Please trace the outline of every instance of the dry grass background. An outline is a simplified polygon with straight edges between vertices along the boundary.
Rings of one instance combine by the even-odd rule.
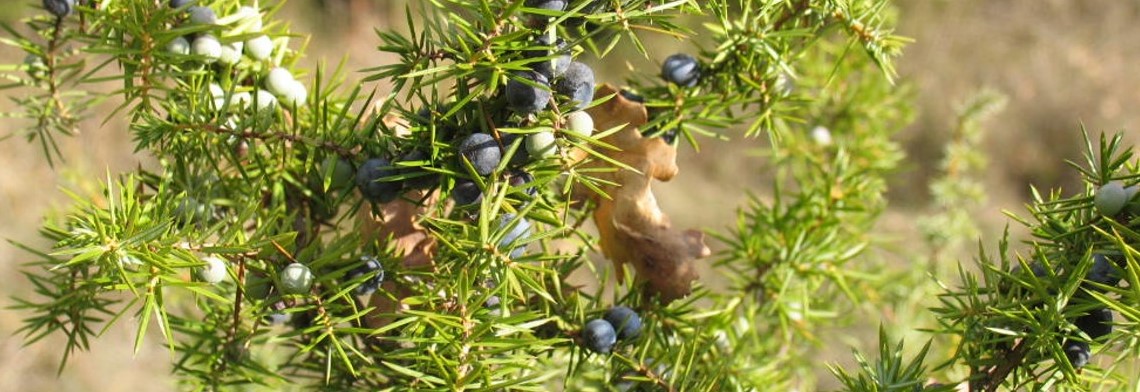
[[[953,104],[983,87],[992,87],[1010,96],[1008,108],[989,122],[985,148],[992,162],[986,178],[990,200],[981,219],[990,239],[1004,223],[1000,209],[1020,211],[1032,183],[1043,189],[1062,187],[1072,192],[1080,185],[1062,160],[1080,158],[1080,123],[1093,132],[1138,129],[1140,112],[1135,109],[1140,99],[1140,64],[1140,2],[1113,0],[1064,1],[1060,0],[899,0],[901,33],[916,39],[899,62],[903,82],[916,86],[917,121],[898,137],[909,153],[903,169],[892,181],[891,206],[880,228],[885,238],[898,238],[901,245],[914,230],[914,216],[928,209],[927,181],[935,174],[942,147],[951,129]],[[81,135],[62,142],[68,164],[51,170],[35,145],[13,138],[0,143],[0,237],[43,247],[35,231],[42,216],[67,204],[61,189],[76,189],[84,178],[129,170],[147,159],[134,153],[122,122],[100,127],[98,119],[86,122]],[[15,333],[23,314],[0,309],[0,391],[163,391],[176,389],[169,376],[169,355],[154,340],[142,352],[132,356],[130,323],[123,323],[95,342],[90,352],[78,353],[59,377],[55,373],[62,343],[56,337],[26,348]],[[763,186],[758,162],[746,150],[760,142],[726,143],[707,141],[699,155],[688,149],[681,154],[683,173],[672,183],[660,185],[659,199],[678,226],[724,229],[731,221],[736,207],[744,200],[743,191]],[[374,51],[377,40],[370,30],[402,24],[402,2],[377,0],[367,7],[353,10],[330,11],[314,12],[316,2],[292,1],[279,17],[293,21],[293,31],[314,35],[307,66],[322,58],[333,64],[346,53],[350,55],[349,69],[362,69],[388,60]],[[8,296],[30,290],[16,270],[26,255],[5,242],[0,247],[0,303],[9,304]],[[847,349],[839,348],[819,362],[848,361]],[[23,56],[7,49],[0,51],[2,62],[19,62]],[[25,125],[16,120],[4,120],[0,132],[6,134]],[[895,256],[905,268],[907,250],[900,245]],[[1140,142],[1136,131],[1126,131],[1130,143]],[[610,75],[601,80],[620,81],[620,75]],[[346,13],[354,16],[351,24],[343,23]],[[826,388],[830,377],[820,372]]]

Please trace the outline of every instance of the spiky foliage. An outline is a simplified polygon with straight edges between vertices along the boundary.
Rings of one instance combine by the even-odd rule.
[[[432,0],[407,7],[408,30],[378,29],[379,50],[397,55],[398,61],[366,69],[364,80],[350,80],[339,70],[299,68],[304,47],[272,17],[279,3],[251,11],[239,0],[197,1],[218,13],[218,25],[187,23],[187,15],[160,2],[80,2],[71,18],[35,16],[7,42],[45,60],[5,75],[36,98],[17,102],[50,157],[53,140],[86,116],[126,120],[138,149],[157,157],[158,168],[110,175],[99,195],[78,195],[66,219],[45,223],[44,235],[55,244],[24,269],[37,290],[19,300],[29,342],[54,333],[69,336],[63,362],[112,323],[137,322],[136,351],[151,328],[161,331],[178,379],[190,389],[218,390],[243,385],[273,389],[300,384],[330,389],[429,390],[584,390],[623,389],[724,391],[812,386],[822,326],[850,322],[853,310],[879,283],[860,269],[874,223],[884,207],[885,177],[902,157],[890,136],[910,120],[906,89],[894,86],[892,64],[906,40],[893,34],[890,3],[880,0],[569,1],[565,11],[527,7],[524,1]],[[667,56],[650,50],[647,39],[692,38],[702,77],[692,88],[668,84],[650,71],[603,79],[642,97],[651,114],[645,135],[686,139],[694,147],[707,136],[744,140],[767,152],[755,164],[771,172],[771,190],[754,194],[732,229],[718,235],[725,248],[711,273],[728,275],[729,287],[717,290],[698,287],[690,297],[666,305],[651,298],[635,280],[612,284],[613,269],[591,250],[598,241],[583,226],[595,205],[576,203],[570,191],[604,186],[592,161],[611,162],[606,129],[590,136],[562,131],[561,117],[575,105],[559,97],[538,114],[514,113],[501,95],[509,79],[531,87],[550,88],[516,73],[561,56],[537,42],[537,35],[563,38],[574,56],[591,64],[622,63],[612,55],[628,47],[656,62]],[[581,326],[617,303],[639,310],[644,325],[639,338],[616,345],[611,355],[594,354],[579,345]],[[368,214],[401,203],[417,212],[406,222],[428,238],[430,262],[408,263],[407,249]],[[233,62],[169,50],[172,42],[210,33],[229,46],[242,41],[249,56]],[[503,159],[485,177],[455,148],[459,140],[479,131],[493,136]],[[375,157],[392,165],[355,179],[365,186],[391,182],[395,188],[421,188],[390,202],[381,188],[367,198],[354,191],[338,163],[357,166]],[[560,152],[547,159],[520,159],[525,134],[558,131]],[[301,262],[315,274],[311,290],[280,291],[283,268]],[[354,294],[369,277],[350,274],[370,259],[379,261],[387,279],[370,297]],[[208,255],[224,259],[228,278],[212,284],[196,278]],[[273,81],[276,96],[262,90],[273,67],[286,67],[300,82]],[[469,204],[449,202],[462,186],[482,193]],[[89,104],[105,98],[118,105],[108,114],[90,113]],[[520,168],[535,177],[529,185],[510,182]],[[377,79],[393,86],[383,93],[369,83]],[[809,135],[818,126],[830,134],[826,139]],[[581,162],[569,152],[586,151]]]

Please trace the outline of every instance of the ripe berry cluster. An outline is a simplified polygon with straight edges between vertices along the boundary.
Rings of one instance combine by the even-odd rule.
[[[603,353],[609,353],[617,342],[635,339],[640,333],[642,323],[639,315],[629,307],[617,306],[609,309],[602,318],[588,321],[583,328],[581,336],[583,345],[594,352]]]

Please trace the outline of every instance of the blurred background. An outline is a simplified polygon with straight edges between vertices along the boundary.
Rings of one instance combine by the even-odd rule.
[[[1092,133],[1124,131],[1128,146],[1139,141],[1140,111],[1134,110],[1140,99],[1140,9],[1139,1],[1099,0],[1072,1],[897,0],[900,34],[915,39],[898,62],[900,84],[911,86],[918,117],[898,138],[909,156],[891,182],[890,206],[879,228],[888,250],[883,257],[896,259],[894,265],[906,268],[909,243],[918,243],[914,217],[931,212],[929,181],[938,174],[938,165],[955,124],[955,105],[986,87],[1007,95],[1008,106],[985,124],[984,152],[991,159],[984,178],[987,202],[977,217],[986,244],[992,247],[1006,222],[1001,210],[1022,212],[1032,183],[1040,189],[1062,188],[1069,195],[1084,187],[1064,160],[1080,161],[1083,147],[1080,131],[1082,125]],[[15,136],[0,143],[0,238],[43,248],[35,233],[42,218],[67,205],[64,189],[85,189],[89,178],[130,170],[148,158],[134,152],[125,124],[93,118],[84,123],[82,134],[61,141],[66,163],[50,169],[38,146]],[[0,391],[168,391],[176,388],[169,375],[171,356],[152,339],[138,355],[131,354],[132,322],[119,323],[93,344],[90,352],[76,353],[63,373],[56,376],[61,346],[55,337],[25,348],[17,333],[23,313],[0,309]],[[673,182],[656,187],[658,198],[677,226],[725,230],[745,199],[745,189],[763,194],[766,181],[750,151],[764,144],[758,140],[729,143],[705,139],[700,153],[682,147],[681,173]],[[293,32],[312,36],[304,66],[312,70],[320,60],[334,65],[347,53],[349,70],[357,70],[391,61],[374,50],[379,41],[372,29],[400,29],[404,23],[404,1],[380,0],[290,1],[276,17],[290,23]],[[16,269],[29,256],[6,241],[0,244],[0,302],[7,308],[12,294],[26,295],[31,289]],[[834,386],[823,364],[832,362],[851,363],[848,347],[836,346],[819,362],[820,389]],[[40,2],[21,1],[0,11],[0,18],[10,21],[39,10],[32,6]],[[618,84],[624,77],[625,64],[606,64],[598,80]],[[24,55],[6,47],[0,48],[0,63],[21,63]],[[675,41],[651,40],[661,51],[657,62],[682,44]],[[0,134],[6,135],[27,125],[11,119],[0,122]],[[873,330],[880,320],[867,320],[865,327]],[[7,99],[0,102],[0,111],[11,108]],[[967,262],[972,255],[962,253],[959,258]]]

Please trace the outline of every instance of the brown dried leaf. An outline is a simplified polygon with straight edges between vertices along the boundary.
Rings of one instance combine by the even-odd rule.
[[[407,192],[402,198],[378,206],[380,211],[374,210],[372,206],[363,206],[358,215],[358,219],[361,223],[362,242],[368,243],[378,239],[392,241],[397,255],[404,258],[403,264],[404,268],[416,268],[431,267],[435,249],[435,238],[418,222],[418,218],[424,214],[439,201],[438,191],[427,195],[419,190]]]
[[[620,169],[598,174],[601,179],[612,181],[620,186],[602,186],[609,199],[585,189],[575,190],[581,195],[597,203],[594,218],[599,231],[601,251],[613,262],[620,278],[625,265],[633,264],[638,282],[646,282],[651,294],[656,294],[665,303],[688,295],[698,275],[694,260],[709,256],[710,250],[704,243],[703,233],[695,230],[677,230],[672,228],[668,217],[659,207],[650,187],[652,179],[667,181],[677,175],[676,149],[659,138],[643,138],[638,127],[648,122],[645,105],[625,99],[613,86],[605,85],[595,95],[599,97],[613,95],[612,99],[601,105],[588,109],[597,129],[605,130],[624,125],[623,129],[600,140],[620,150],[601,150],[602,153],[637,170]],[[601,160],[597,160],[589,165],[598,166],[609,164]]]

